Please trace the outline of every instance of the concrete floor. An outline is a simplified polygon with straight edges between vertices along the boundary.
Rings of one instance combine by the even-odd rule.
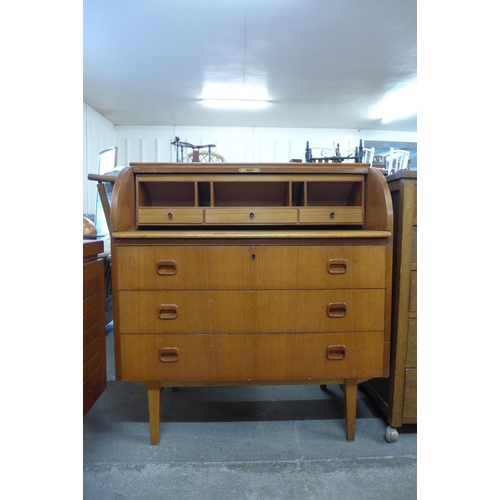
[[[114,362],[112,354],[112,329],[108,330],[108,388],[83,420],[84,499],[140,499],[263,500],[272,499],[301,500],[365,500],[378,499],[411,500],[417,498],[417,426],[402,427],[398,441],[390,444],[385,440],[386,419],[362,388],[358,392],[356,439],[351,443],[346,442],[342,392],[338,386],[330,386],[324,391],[318,386],[292,386],[205,388],[181,388],[177,393],[165,388],[162,395],[162,413],[160,442],[158,446],[150,446],[146,388],[135,384],[114,381]]]

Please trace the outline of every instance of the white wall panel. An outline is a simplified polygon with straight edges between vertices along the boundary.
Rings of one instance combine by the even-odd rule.
[[[288,162],[292,159],[304,159],[307,140],[311,147],[335,149],[337,143],[340,144],[341,154],[345,154],[348,149],[354,148],[359,144],[359,140],[385,140],[389,137],[396,141],[416,141],[416,133],[377,131],[363,131],[348,129],[309,129],[287,128],[219,127],[148,127],[115,126],[118,148],[118,161],[120,165],[127,165],[131,162],[164,162],[175,161],[175,149],[169,143],[177,137],[182,141],[196,145],[205,144],[216,144],[214,151],[224,156],[227,162]],[[184,151],[185,156],[190,150]]]
[[[85,103],[83,103],[83,125],[84,143],[83,152],[84,156],[83,161],[83,214],[95,214],[96,209],[97,191],[96,183],[88,180],[88,173],[97,173],[98,169],[98,155],[101,150],[116,146],[116,135],[114,125]]]
[[[340,144],[341,155],[358,145],[360,139],[369,140],[417,141],[417,133],[345,129],[249,127],[225,127],[121,126],[115,126],[84,103],[85,111],[84,116],[86,133],[84,152],[88,156],[84,160],[84,192],[89,182],[86,178],[89,171],[97,171],[97,153],[106,147],[118,146],[118,166],[127,166],[131,162],[175,162],[175,148],[170,144],[177,136],[182,141],[196,145],[203,144],[215,144],[213,151],[223,155],[227,162],[288,162],[292,159],[300,159],[304,161],[307,140],[311,147],[335,149],[336,143]],[[84,213],[92,213],[96,190],[94,185],[84,194]],[[185,156],[190,150],[185,151]]]
[[[216,144],[214,151],[224,156],[227,162],[287,162],[293,159],[304,159],[307,140],[311,147],[334,149],[339,142],[342,154],[358,145],[360,139],[369,139],[384,138],[389,135],[395,140],[409,140],[416,141],[416,134],[394,133],[345,129],[322,129],[227,127],[146,127],[116,126],[116,133],[118,150],[118,164],[127,165],[131,162],[175,161],[175,150],[169,143],[177,137],[182,141],[196,145],[205,144]]]

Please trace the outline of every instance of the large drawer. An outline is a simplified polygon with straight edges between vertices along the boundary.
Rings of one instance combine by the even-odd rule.
[[[340,290],[270,291],[202,291],[198,292],[180,291],[169,292],[131,291],[119,291],[119,313],[121,333],[204,333],[209,334],[220,333],[325,332],[348,331],[378,331],[384,329],[385,289],[351,290]]]
[[[113,264],[117,268],[118,290],[228,290],[273,289],[322,289],[345,288],[385,288],[386,260],[386,246],[194,246],[145,246],[119,245],[113,256]]]
[[[122,380],[138,381],[199,382],[202,386],[214,382],[246,382],[299,381],[312,383],[316,380],[326,381],[341,378],[369,378],[383,376],[383,332],[358,332],[331,334],[289,334],[189,335],[121,335]]]

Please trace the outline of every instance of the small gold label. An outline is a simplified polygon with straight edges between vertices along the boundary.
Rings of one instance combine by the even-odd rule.
[[[253,167],[248,167],[246,168],[238,168],[239,172],[260,172],[261,170],[261,168]]]

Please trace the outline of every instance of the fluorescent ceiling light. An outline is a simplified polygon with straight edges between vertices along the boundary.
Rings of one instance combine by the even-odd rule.
[[[417,112],[417,83],[412,83],[395,92],[388,95],[381,104],[374,111],[371,116],[373,118],[380,118],[384,124],[413,114]]]
[[[266,100],[235,99],[202,99],[201,102],[203,106],[215,108],[226,109],[262,109],[267,108],[269,102]]]

